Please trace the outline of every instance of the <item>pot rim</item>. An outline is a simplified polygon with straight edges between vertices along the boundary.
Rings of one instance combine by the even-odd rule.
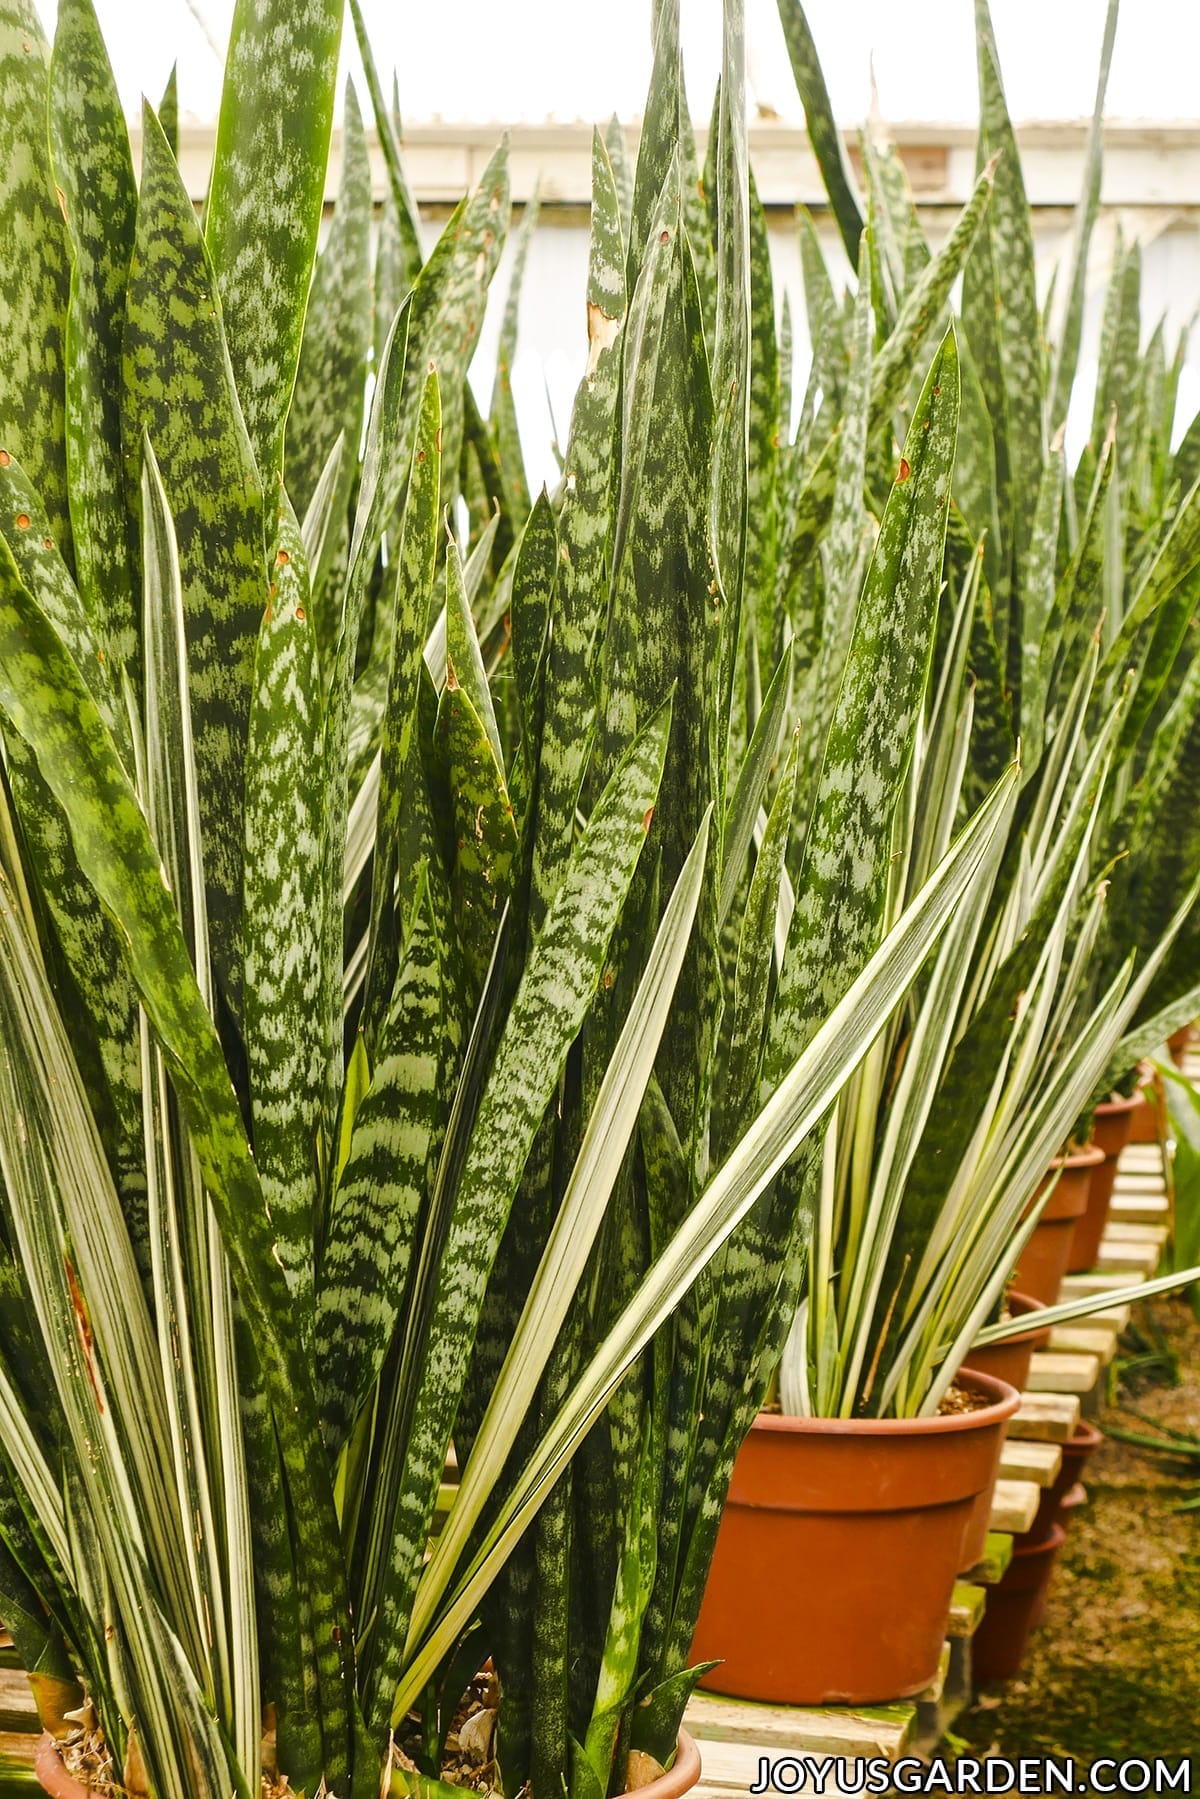
[[[1021,1394],[1008,1383],[992,1376],[963,1368],[955,1379],[964,1386],[984,1393],[989,1399],[988,1405],[967,1413],[955,1413],[923,1418],[823,1418],[759,1412],[750,1430],[790,1434],[860,1438],[924,1435],[960,1432],[1004,1422],[1015,1414],[1021,1402]]]
[[[1080,1418],[1077,1422],[1071,1437],[1064,1440],[1061,1446],[1064,1452],[1073,1449],[1086,1448],[1090,1450],[1098,1449],[1105,1440],[1103,1431],[1090,1420]]]
[[[1141,1092],[1138,1088],[1132,1096],[1125,1096],[1114,1094],[1107,1100],[1098,1103],[1094,1109],[1095,1113],[1102,1113],[1106,1115],[1116,1115],[1133,1110],[1141,1103]]]
[[[1078,1148],[1072,1149],[1066,1154],[1052,1158],[1050,1165],[1051,1172],[1061,1169],[1077,1169],[1083,1167],[1091,1168],[1106,1160],[1105,1152],[1094,1144],[1090,1143]]]
[[[1047,1309],[1046,1302],[1015,1289],[1008,1292],[1007,1301],[1012,1316],[1029,1316],[1031,1320],[1030,1328],[1020,1334],[1007,1337],[999,1344],[982,1346],[987,1348],[1034,1343],[1040,1338],[1050,1336],[1050,1327],[1037,1324],[1034,1320],[1037,1312]]]
[[[646,1784],[634,1790],[636,1799],[678,1799],[698,1783],[701,1772],[701,1759],[698,1744],[684,1727],[679,1727],[675,1759],[669,1769]],[[631,1795],[627,1793],[621,1799],[631,1799]]]
[[[1033,1543],[1023,1543],[1018,1539],[1014,1539],[1013,1556],[1014,1561],[1019,1557],[1030,1557],[1059,1550],[1065,1541],[1067,1533],[1065,1527],[1056,1521],[1049,1529],[1046,1534]]]

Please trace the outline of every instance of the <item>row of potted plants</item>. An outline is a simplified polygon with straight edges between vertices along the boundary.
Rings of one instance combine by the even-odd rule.
[[[467,376],[511,215],[505,145],[431,245],[407,188],[399,131],[352,0],[387,190],[375,222],[365,128],[348,92],[339,196],[319,254],[342,0],[238,0],[207,201],[198,219],[177,163],[174,89],[143,117],[140,178],[91,0],[61,0],[51,48],[28,0],[0,7],[5,156],[0,159],[0,1606],[50,1732],[46,1784],[80,1773],[157,1798],[428,1789],[441,1778],[589,1799],[697,1769],[680,1722],[697,1679],[736,1679],[736,1644],[714,1615],[725,1540],[746,1504],[751,1555],[770,1555],[772,1446],[807,1445],[800,1495],[815,1534],[784,1570],[814,1611],[802,1697],[860,1691],[838,1659],[840,1623],[899,1517],[933,1605],[892,1604],[870,1688],[888,1699],[925,1683],[955,1573],[969,1559],[1015,1394],[963,1358],[1025,1327],[1002,1313],[1007,1279],[1073,1174],[1097,1104],[1199,1006],[1191,643],[1200,543],[1191,433],[1172,451],[1175,373],[1159,332],[1139,357],[1134,250],[1114,272],[1093,437],[1072,472],[1060,444],[1078,353],[1104,77],[1056,348],[1043,343],[1027,205],[985,5],[978,8],[982,144],[976,192],[936,254],[925,241],[896,152],[868,137],[861,215],[801,7],[780,0],[789,51],[857,287],[840,302],[809,222],[801,224],[812,368],[794,372],[747,151],[742,5],[724,0],[721,84],[701,165],[682,82],[677,0],[654,7],[654,70],[635,160],[616,125],[594,135],[586,355],[555,492],[530,495],[509,383],[532,210],[518,238],[489,415]]]

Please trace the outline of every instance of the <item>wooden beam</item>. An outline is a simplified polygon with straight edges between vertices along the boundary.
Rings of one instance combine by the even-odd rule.
[[[1023,1396],[1020,1407],[1008,1425],[1008,1438],[1063,1442],[1072,1435],[1080,1418],[1080,1400],[1077,1394],[1052,1393],[1027,1391]]]
[[[1015,1439],[1009,1437],[1003,1447],[1000,1468],[1001,1478],[1033,1482],[1041,1489],[1050,1487],[1058,1477],[1062,1461],[1062,1449],[1060,1443]]]
[[[1027,1386],[1030,1393],[1074,1394],[1083,1395],[1090,1392],[1100,1378],[1100,1362],[1094,1354],[1063,1353],[1055,1350],[1047,1350],[1033,1353]]]
[[[1040,1502],[1041,1490],[1033,1480],[1014,1480],[1001,1477],[996,1481],[989,1520],[990,1532],[1020,1534],[1030,1529],[1034,1521]]]

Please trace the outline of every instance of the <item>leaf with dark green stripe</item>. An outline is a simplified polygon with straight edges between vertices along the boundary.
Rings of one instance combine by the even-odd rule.
[[[774,605],[777,551],[777,475],[782,416],[784,434],[789,427],[790,391],[785,395],[775,318],[775,308],[767,223],[751,170],[749,176],[750,311],[749,444],[744,590],[745,630],[755,630],[760,658],[769,664],[773,657]]]
[[[804,109],[810,143],[815,154],[846,253],[852,265],[857,265],[863,219],[851,185],[848,165],[812,34],[800,0],[778,0],[779,12],[792,71]]]
[[[489,424],[498,451],[509,509],[520,519],[529,513],[530,503],[512,388],[512,370],[518,343],[520,306],[527,262],[539,215],[537,188],[526,203],[519,232],[516,237],[510,280],[497,351],[491,402]]]
[[[438,715],[439,749],[447,770],[453,811],[454,850],[451,883],[455,920],[473,993],[480,991],[491,957],[500,918],[510,890],[518,844],[517,831],[506,782],[486,718],[481,718],[469,687],[460,685],[451,663]]]
[[[958,360],[952,331],[935,356],[914,414],[865,584],[823,761],[796,888],[796,905],[771,1016],[763,1073],[764,1098],[848,986],[878,942],[892,845],[891,821],[904,784],[925,691],[941,576],[959,405]]]
[[[868,223],[861,237],[850,362],[838,439],[836,480],[826,545],[826,597],[816,695],[819,711],[814,717],[814,739],[819,743],[831,717],[854,627],[864,558],[866,517],[864,491],[872,377],[872,347],[874,324],[869,267],[872,226]]]
[[[1105,98],[1118,17],[1119,0],[1108,0],[1094,107],[1085,151],[1083,189],[1076,207],[1071,249],[1071,267],[1059,337],[1053,351],[1047,417],[1052,434],[1065,422],[1078,363],[1086,293],[1088,252],[1100,200],[1103,149],[1103,119]]]
[[[725,1136],[716,1159],[723,1160],[723,1151],[732,1145],[756,1101],[756,1085],[768,1011],[768,997],[780,887],[791,829],[800,753],[799,733],[794,737],[774,798],[755,865],[739,935],[728,1062],[722,1072],[722,1106]]]
[[[351,0],[351,10],[357,42],[368,84],[378,139],[384,158],[398,239],[399,301],[416,280],[423,261],[419,233],[419,214],[410,192],[401,157],[394,112],[389,111],[377,71],[359,0]],[[385,329],[391,324],[392,313],[388,316]]]
[[[4,0],[0,7],[0,241],[6,250],[0,273],[0,446],[20,458],[44,504],[55,537],[69,565],[72,554],[68,505],[65,433],[65,339],[70,273],[68,236],[56,197],[47,141],[48,49],[32,0]]]
[[[442,1256],[435,1303],[405,1459],[406,1476],[390,1538],[391,1564],[375,1627],[375,1654],[363,1710],[372,1731],[386,1731],[403,1659],[404,1637],[432,1510],[489,1275],[520,1177],[567,1054],[599,985],[609,943],[645,842],[645,815],[653,808],[663,767],[670,716],[665,708],[635,740],[592,812],[531,951],[499,1043],[470,1138]]]
[[[317,264],[307,309],[295,387],[287,422],[284,474],[289,496],[299,518],[306,513],[323,463],[340,432],[344,434],[350,452],[344,457],[338,487],[338,517],[344,516],[353,484],[364,413],[367,360],[371,345],[371,178],[366,140],[353,87],[348,82],[345,97],[341,180],[332,225]]]
[[[427,372],[409,478],[395,578],[395,627],[388,660],[388,687],[381,734],[380,769],[371,896],[371,921],[362,1023],[368,1054],[375,1054],[377,1031],[390,1005],[396,979],[399,933],[394,893],[398,873],[405,867],[401,827],[406,805],[412,810],[411,782],[420,759],[416,736],[422,656],[434,582],[439,521],[441,411],[437,372]]]
[[[621,370],[621,338],[626,315],[625,258],[619,201],[611,166],[598,131],[592,133],[593,196],[587,300],[588,364],[576,396],[566,454],[563,501],[559,519],[559,575],[554,602],[545,687],[546,703],[539,772],[539,823],[534,850],[532,907],[535,926],[552,898],[574,836],[574,819],[595,724],[595,688],[590,659],[604,604],[605,547],[610,524],[613,423]]]
[[[317,1144],[321,1074],[330,1053],[319,1005],[324,917],[319,903],[324,797],[322,746],[324,725],[319,660],[303,542],[286,502],[280,524],[272,596],[263,619],[256,658],[246,765],[246,877],[244,1035],[247,1057],[255,1160],[275,1235],[274,1254],[285,1272],[302,1333],[311,1320],[318,1197]]]
[[[612,172],[618,201],[618,210],[623,239],[628,242],[632,209],[633,187],[633,169],[629,154],[627,139],[618,116],[614,113],[610,118],[603,135],[603,140]]]
[[[1125,480],[1137,447],[1141,320],[1140,315],[1141,259],[1139,247],[1135,242],[1125,249],[1119,235],[1107,294],[1101,338],[1100,363],[1094,400],[1090,442],[1097,454],[1115,420],[1118,467]]]
[[[173,63],[168,79],[157,109],[160,124],[173,155],[178,159],[179,150],[178,65]]]
[[[513,574],[510,610],[514,668],[521,702],[524,742],[535,743],[534,731],[539,669],[545,644],[559,563],[557,529],[552,507],[544,487],[530,514],[523,533]]]
[[[994,159],[979,175],[974,190],[943,245],[905,297],[892,330],[873,361],[871,409],[873,425],[887,420],[900,402],[930,336],[943,319],[953,286],[968,258],[991,202],[996,165]]]
[[[114,670],[73,579],[52,536],[49,519],[21,463],[12,455],[0,463],[0,533],[6,540],[21,577],[74,660],[120,750],[127,767],[133,766],[128,718],[114,686]]]
[[[242,906],[244,761],[255,653],[268,588],[263,556],[263,497],[232,379],[212,270],[190,199],[157,121],[147,107],[143,123],[143,166],[123,343],[126,471],[130,492],[137,492],[143,431],[148,435],[159,464],[177,535],[185,607],[195,745],[214,960],[228,999],[237,1007],[241,984],[238,943]]]
[[[386,192],[378,224],[374,270],[372,343],[374,366],[378,371],[387,337],[405,292],[402,253],[395,201],[390,188]]]
[[[329,1452],[336,1454],[381,1368],[399,1314],[421,1206],[427,1190],[443,1114],[446,1085],[444,1012],[446,1008],[440,941],[430,907],[427,882],[422,879],[368,1091],[356,1113],[348,1157],[334,1195],[317,1296],[318,1391]]]
[[[419,399],[418,383],[430,358],[437,362],[442,398],[442,503],[449,504],[456,481],[464,429],[463,387],[483,322],[489,285],[498,265],[509,224],[508,144],[505,138],[490,160],[475,191],[462,201],[446,225],[413,289],[410,334],[410,375],[406,392],[410,416],[414,416]]]
[[[126,286],[133,247],[137,200],[129,141],[118,93],[91,0],[62,0],[58,13],[50,80],[50,133],[57,184],[62,193],[72,248],[71,294],[66,344],[66,454],[75,562],[80,592],[99,639],[118,660],[136,669],[138,644],[130,536],[121,462],[121,344]]]
[[[326,1772],[331,1783],[342,1778],[347,1767],[349,1723],[342,1648],[348,1645],[349,1621],[333,1497],[322,1453],[316,1407],[307,1364],[288,1322],[289,1300],[284,1275],[272,1255],[272,1232],[219,1040],[194,975],[188,951],[140,805],[81,677],[30,599],[8,554],[0,548],[0,702],[33,749],[68,821],[80,865],[106,911],[118,922],[128,966],[164,1051],[259,1353],[279,1435],[305,1587],[312,1610]]]
[[[1019,713],[1023,765],[1030,772],[1038,766],[1044,731],[1043,709],[1047,668],[1042,658],[1042,645],[1054,611],[1056,561],[1065,478],[1065,457],[1060,444],[1053,446],[1043,470],[1029,545],[1021,576],[1023,603],[1022,661]]]
[[[237,0],[229,42],[204,228],[223,304],[231,365],[269,512],[266,529],[273,534],[287,414],[295,382],[322,211],[343,15],[343,0]]]

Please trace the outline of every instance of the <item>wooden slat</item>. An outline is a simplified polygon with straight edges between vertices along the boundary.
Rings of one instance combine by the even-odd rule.
[[[1104,1241],[1110,1244],[1142,1244],[1160,1249],[1166,1243],[1169,1233],[1166,1225],[1155,1223],[1111,1221],[1105,1230]]]
[[[1161,1244],[1113,1240],[1106,1234],[1098,1252],[1096,1268],[1100,1272],[1123,1270],[1141,1274],[1148,1279],[1155,1271],[1161,1258]]]
[[[1000,1466],[1001,1479],[1032,1481],[1040,1488],[1050,1487],[1061,1472],[1062,1450],[1060,1443],[1014,1439],[1010,1437],[1004,1443]]]
[[[1118,1332],[1105,1323],[1095,1324],[1090,1321],[1083,1321],[1078,1324],[1059,1326],[1052,1331],[1048,1348],[1052,1352],[1094,1355],[1102,1368],[1107,1367],[1115,1356]]]
[[[0,1668],[0,1732],[39,1732],[41,1727],[31,1688],[24,1672],[18,1668]]]
[[[1122,1168],[1115,1181],[1113,1193],[1166,1193],[1166,1182],[1161,1168]]]
[[[799,1708],[760,1704],[698,1692],[688,1704],[684,1724],[701,1745],[706,1783],[735,1779],[738,1769],[749,1765],[753,1781],[759,1755],[816,1754],[898,1758],[912,1741],[917,1712],[915,1700],[879,1707]],[[737,1748],[754,1758],[749,1764],[731,1753]]]
[[[1147,1276],[1142,1272],[1131,1273],[1114,1270],[1092,1270],[1085,1273],[1066,1275],[1063,1280],[1060,1297],[1064,1300],[1082,1297],[1098,1296],[1140,1284]],[[1108,1310],[1103,1314],[1094,1314],[1108,1316]]]
[[[1080,1400],[1077,1394],[1052,1393],[1027,1391],[1023,1396],[1018,1411],[1008,1423],[1008,1438],[1063,1442],[1072,1435],[1080,1417]]]
[[[1114,1193],[1110,1208],[1110,1225],[1117,1223],[1155,1223],[1169,1218],[1169,1204],[1164,1192],[1154,1196],[1140,1194],[1128,1195]]]
[[[981,1585],[961,1581],[955,1585],[947,1634],[953,1639],[972,1637],[983,1616],[986,1605],[986,1589]]]
[[[1083,1395],[1091,1392],[1100,1377],[1100,1362],[1096,1355],[1065,1353],[1047,1349],[1033,1354],[1027,1385],[1028,1391],[1035,1393],[1074,1394]]]
[[[986,1541],[984,1557],[975,1567],[964,1572],[961,1578],[970,1583],[990,1586],[998,1584],[1011,1562],[1013,1553],[1013,1539],[1011,1533],[989,1532]]]
[[[1040,1501],[1040,1489],[1034,1481],[999,1478],[995,1486],[988,1526],[992,1532],[1022,1533],[1030,1528],[1036,1515]]]
[[[1143,1174],[1155,1174],[1161,1179],[1163,1175],[1164,1160],[1161,1146],[1156,1144],[1130,1144],[1122,1151],[1118,1160],[1118,1180],[1128,1173]]]

